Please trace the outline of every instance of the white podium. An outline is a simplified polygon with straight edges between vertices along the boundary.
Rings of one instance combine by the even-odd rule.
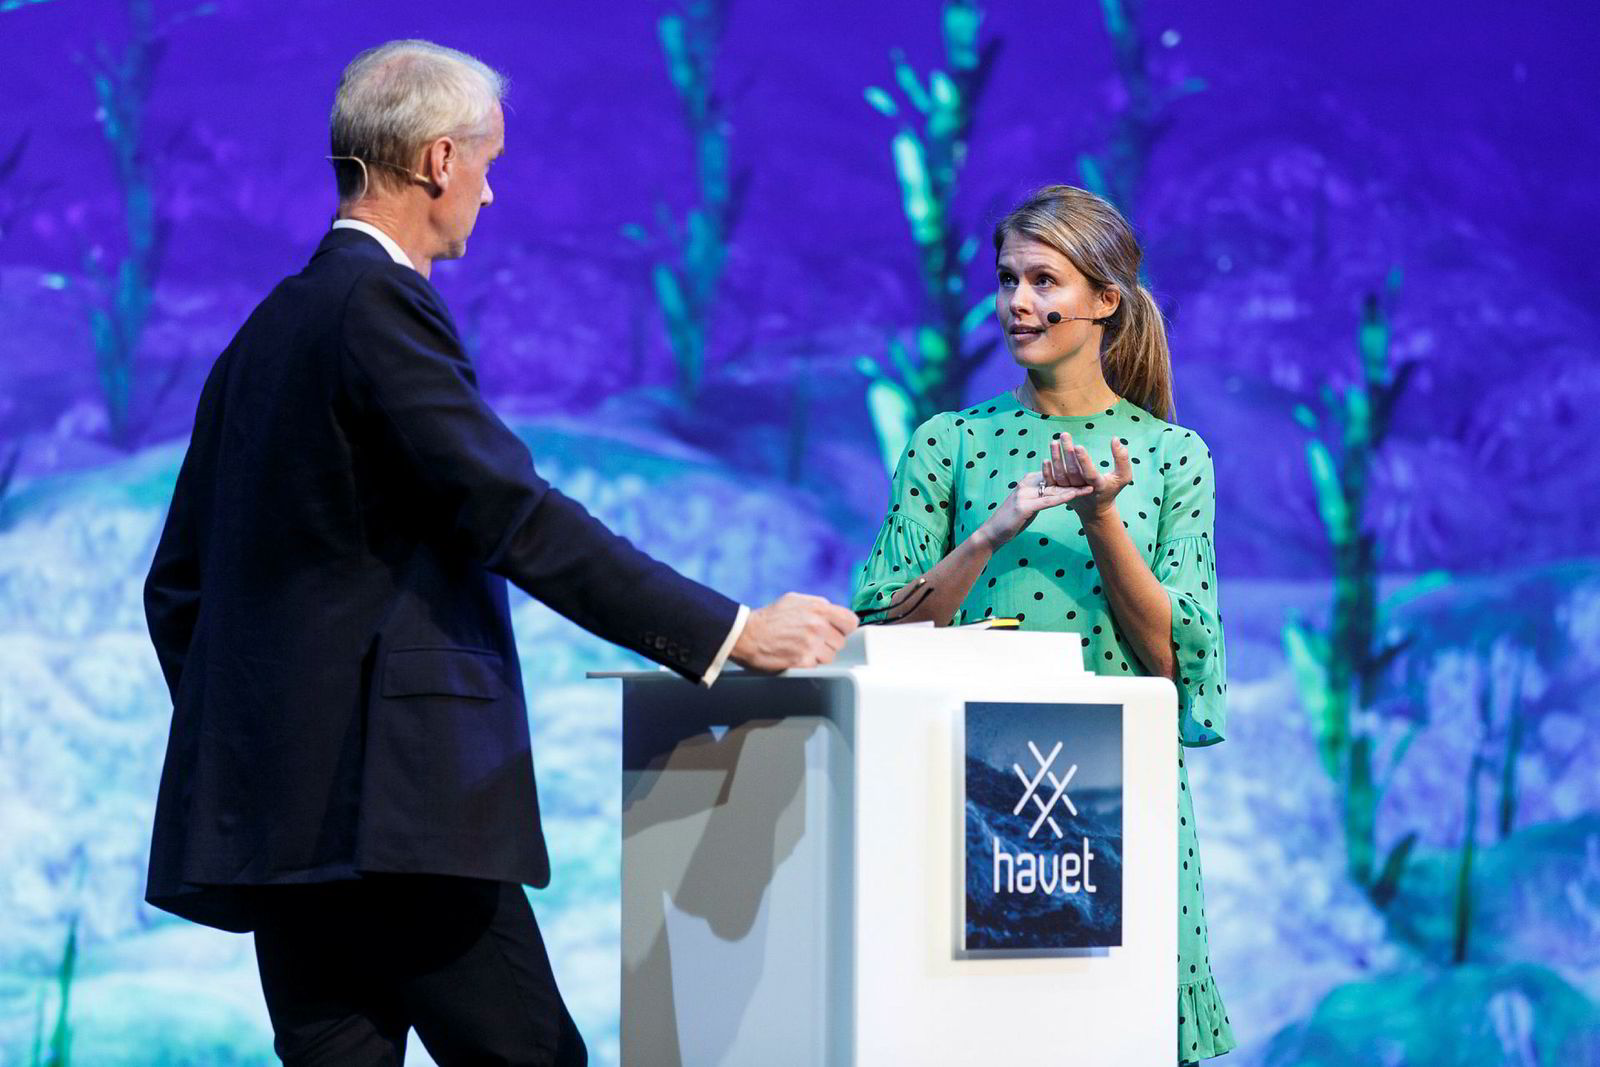
[[[910,627],[864,627],[835,666],[772,677],[729,672],[708,690],[661,671],[599,675],[623,680],[622,1060],[627,1067],[787,1067],[791,1065],[1079,1064],[1148,1067],[1174,1062],[1176,977],[1176,695],[1165,679],[1100,677],[1083,671],[1077,635]],[[973,702],[1019,706],[1092,705],[1121,724],[1120,932],[1110,947],[1005,951],[966,948],[967,867],[968,827],[964,719]],[[1042,844],[1060,836],[1074,787],[1065,756],[1046,767],[1047,737],[1015,765],[1017,808],[1037,821]],[[1050,880],[1058,893],[1084,890],[1097,877],[1074,861],[1072,882],[1063,861]],[[995,858],[994,886],[1015,890],[1016,863]],[[1082,863],[1104,865],[1116,856],[1094,855],[1085,837]]]

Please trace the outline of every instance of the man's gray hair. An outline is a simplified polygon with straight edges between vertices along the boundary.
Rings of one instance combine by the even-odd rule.
[[[341,200],[359,195],[366,181],[392,188],[403,186],[407,180],[401,172],[415,171],[423,145],[443,136],[467,139],[488,134],[490,115],[506,94],[507,78],[471,55],[430,42],[412,39],[389,42],[361,53],[343,71],[330,118],[332,152]],[[363,167],[336,157],[353,157],[377,166]]]

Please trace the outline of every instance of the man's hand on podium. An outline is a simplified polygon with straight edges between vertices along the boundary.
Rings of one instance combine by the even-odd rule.
[[[767,606],[752,611],[729,657],[748,670],[765,672],[820,666],[831,662],[858,624],[854,613],[817,596],[790,592]]]

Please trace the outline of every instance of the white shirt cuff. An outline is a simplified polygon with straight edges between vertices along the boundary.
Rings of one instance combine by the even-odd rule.
[[[700,681],[701,686],[710,687],[721,673],[731,652],[746,626],[751,610],[745,605],[741,604],[735,620],[721,648]]]

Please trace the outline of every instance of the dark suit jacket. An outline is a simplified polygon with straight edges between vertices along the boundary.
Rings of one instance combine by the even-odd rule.
[[[209,374],[144,595],[148,624],[175,707],[156,813],[147,898],[158,907],[223,929],[250,930],[252,886],[339,880],[366,871],[446,874],[545,885],[550,870],[541,831],[521,677],[509,619],[505,578],[592,632],[698,680],[710,666],[736,618],[738,605],[633,549],[538,476],[526,448],[485,405],[450,315],[433,286],[359,231],[333,230],[301,273],[283,281],[250,317]]]

